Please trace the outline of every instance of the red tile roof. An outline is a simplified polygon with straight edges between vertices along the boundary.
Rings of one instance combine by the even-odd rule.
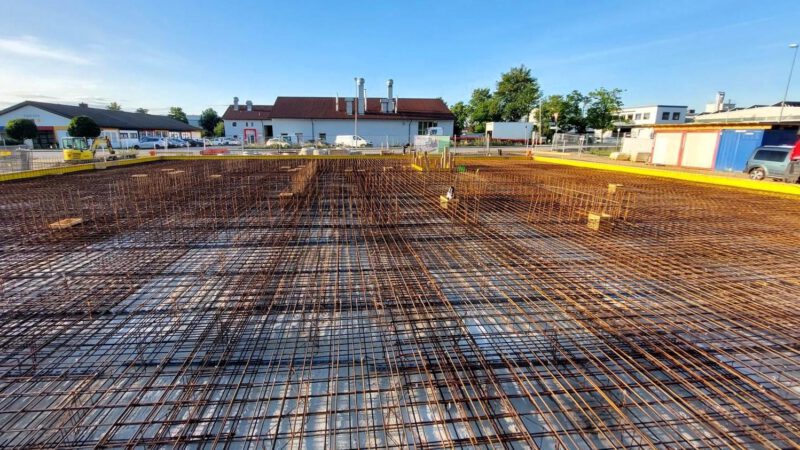
[[[335,107],[335,97],[278,97],[272,111],[272,118],[315,119],[352,119],[353,115],[347,116],[344,97],[339,97],[339,112]],[[381,119],[386,120],[424,120],[428,119],[453,120],[454,116],[442,100],[426,98],[399,98],[398,103],[398,113],[380,113],[380,98],[367,98],[367,112],[363,115],[359,115],[359,120]]]
[[[252,111],[248,111],[246,105],[240,104],[238,110],[234,110],[234,105],[229,105],[222,117],[225,120],[270,120],[272,116],[271,114],[273,110],[273,105],[252,105]]]

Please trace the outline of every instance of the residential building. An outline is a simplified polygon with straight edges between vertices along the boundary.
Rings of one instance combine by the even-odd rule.
[[[72,118],[79,116],[87,116],[94,120],[102,130],[101,135],[109,138],[113,146],[122,147],[132,144],[142,136],[163,136],[200,138],[201,129],[165,116],[112,110],[88,107],[84,102],[76,106],[32,101],[26,101],[0,111],[0,134],[9,120],[22,118],[33,120],[37,125],[39,134],[33,142],[35,148],[55,148],[60,146],[61,139],[68,136],[67,128]]]
[[[241,138],[247,143],[253,144],[257,143],[262,144],[267,140],[274,136],[272,122],[272,105],[255,105],[248,99],[244,105],[239,105],[239,97],[234,97],[233,104],[228,107],[222,117],[226,137]]]

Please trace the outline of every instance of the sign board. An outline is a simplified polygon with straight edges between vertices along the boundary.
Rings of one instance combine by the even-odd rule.
[[[450,136],[423,135],[419,135],[414,137],[414,148],[418,151],[433,153],[443,152],[447,148],[450,146]]]

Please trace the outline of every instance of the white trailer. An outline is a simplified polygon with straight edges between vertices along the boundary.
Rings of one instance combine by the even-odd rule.
[[[530,141],[534,128],[534,124],[527,122],[486,122],[486,131],[487,135],[491,135],[491,138],[497,140],[526,141]]]

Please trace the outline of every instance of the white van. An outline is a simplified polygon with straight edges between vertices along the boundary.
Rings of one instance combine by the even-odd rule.
[[[335,139],[335,145],[341,147],[354,147],[359,148],[372,146],[372,142],[368,141],[361,137],[356,135],[337,135]]]

